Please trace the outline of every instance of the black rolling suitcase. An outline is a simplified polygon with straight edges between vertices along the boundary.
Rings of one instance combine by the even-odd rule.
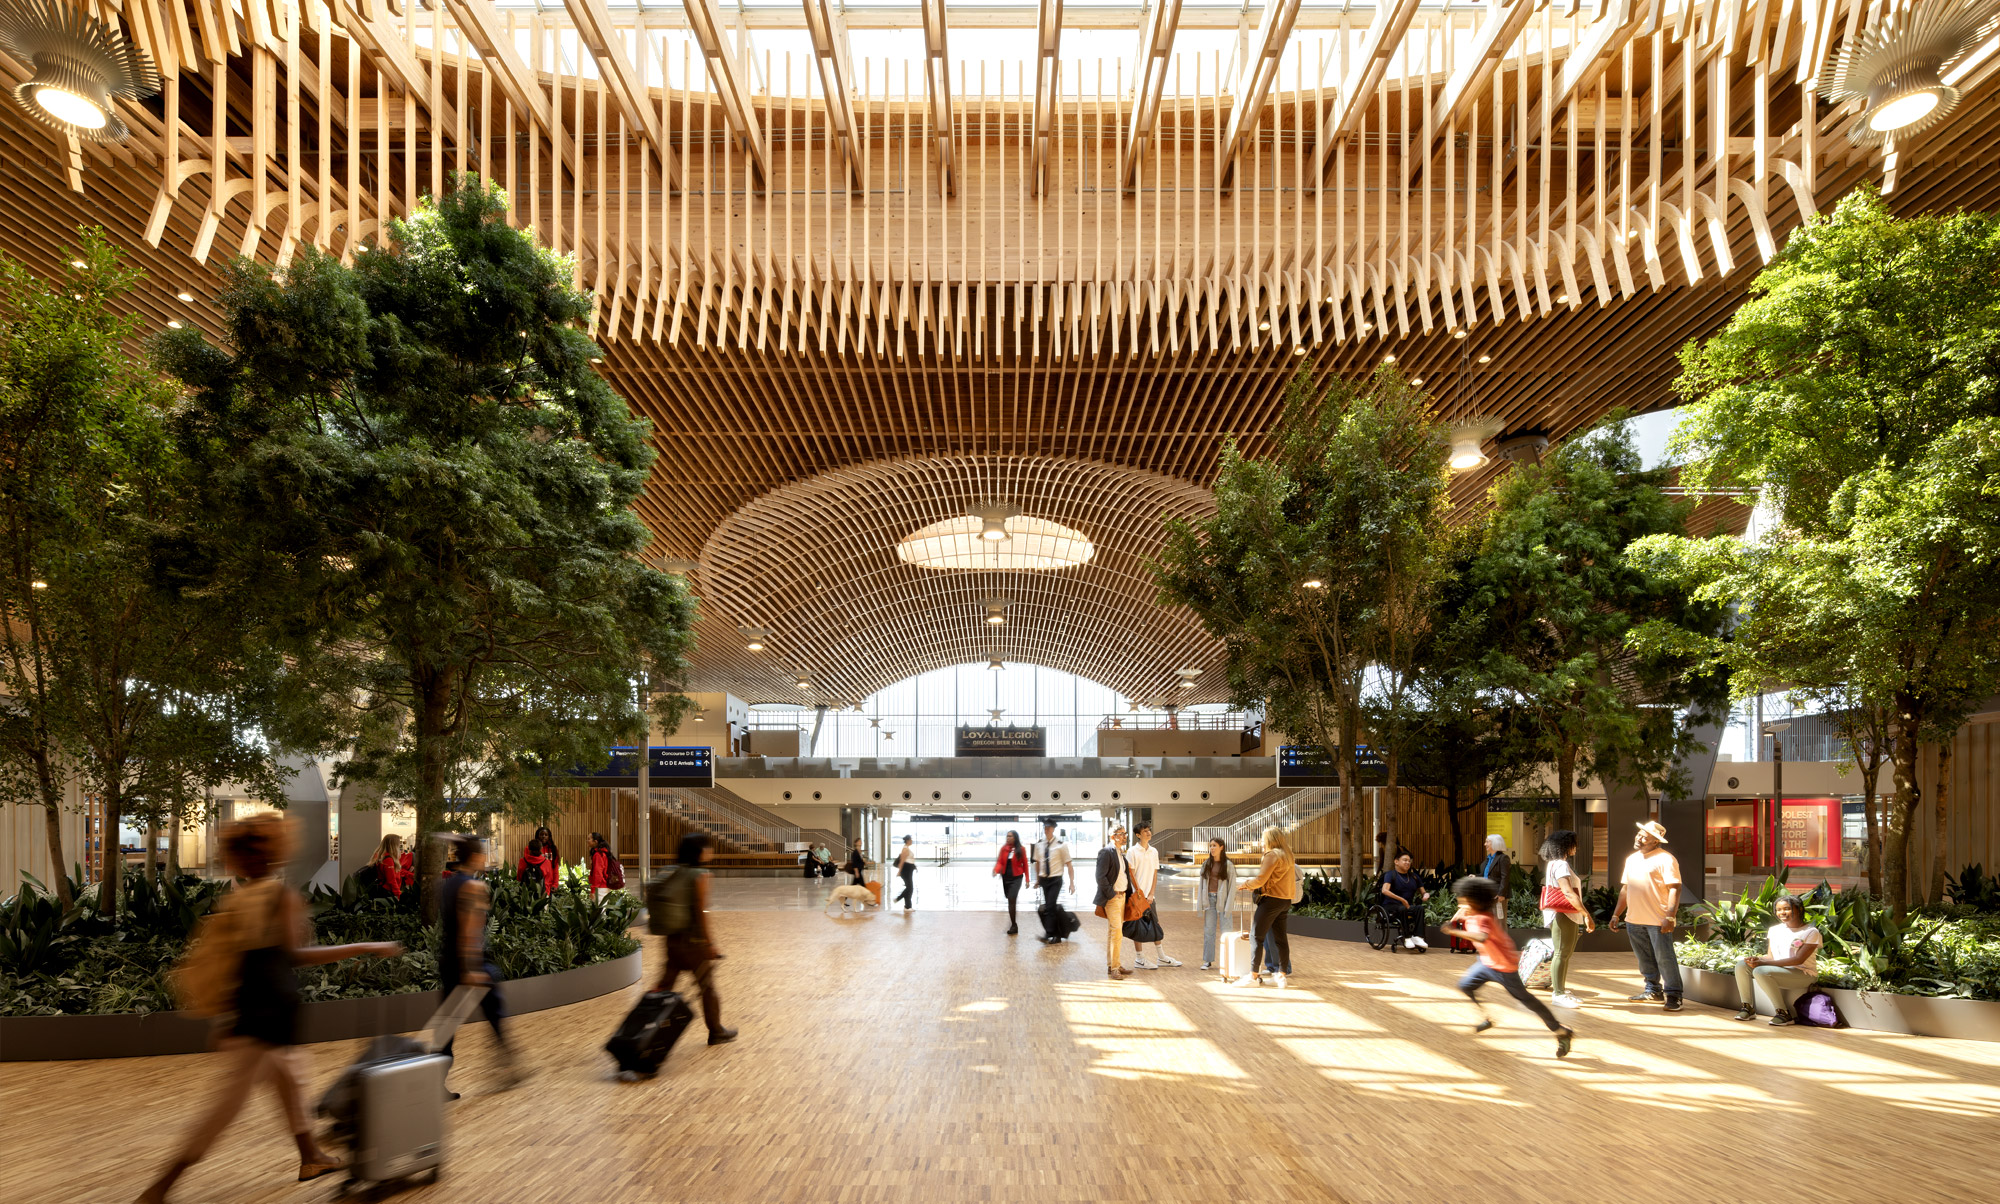
[[[1072,912],[1059,905],[1045,905],[1038,908],[1038,914],[1044,930],[1044,939],[1050,941],[1058,941],[1066,939],[1080,928],[1080,923]]]
[[[621,1072],[630,1075],[650,1075],[655,1073],[675,1043],[693,1020],[693,1010],[677,992],[650,991],[646,993],[607,1043],[605,1049],[617,1060]]]

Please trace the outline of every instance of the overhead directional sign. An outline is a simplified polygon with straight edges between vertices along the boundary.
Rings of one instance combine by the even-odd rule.
[[[654,746],[649,749],[648,773],[650,786],[669,786],[711,788],[715,785],[713,751],[709,746],[675,747],[671,746]],[[637,748],[628,746],[607,749],[607,764],[594,770],[579,766],[571,775],[585,785],[609,787],[636,787],[638,783]]]
[[[1313,788],[1336,787],[1340,785],[1338,765],[1322,746],[1281,746],[1278,752],[1276,786],[1291,788]],[[1382,786],[1387,782],[1387,766],[1379,753],[1364,744],[1356,747],[1356,786]]]

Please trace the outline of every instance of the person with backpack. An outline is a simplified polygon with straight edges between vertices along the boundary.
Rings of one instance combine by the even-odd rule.
[[[478,876],[488,863],[485,843],[478,835],[462,834],[452,837],[454,868],[439,885],[438,896],[440,931],[438,963],[442,1007],[458,986],[488,986],[479,1004],[505,1060],[503,1090],[517,1085],[527,1076],[502,1028],[505,1015],[500,973],[491,956],[486,937],[492,896],[486,882]],[[455,1041],[447,1041],[439,1052],[451,1057]],[[458,1093],[447,1090],[447,1099],[458,1099]]]
[[[526,885],[535,893],[545,895],[554,893],[556,882],[556,872],[553,860],[545,853],[543,844],[538,837],[530,840],[517,864],[517,880]]]
[[[679,843],[675,869],[648,886],[648,926],[665,938],[665,971],[656,991],[673,991],[682,973],[689,974],[697,985],[710,1046],[735,1041],[738,1031],[721,1025],[719,996],[713,983],[715,963],[723,956],[715,947],[707,918],[710,876],[705,867],[713,852],[713,837],[705,832],[689,832]]]
[[[590,885],[594,897],[600,900],[613,891],[624,890],[625,878],[621,863],[600,832],[592,831],[589,836],[590,843],[587,855]]]
[[[218,844],[226,867],[240,881],[226,893],[216,911],[202,920],[172,980],[185,1008],[199,1015],[233,1017],[220,1045],[233,1064],[208,1112],[192,1127],[170,1165],[139,1197],[140,1204],[163,1204],[176,1181],[201,1159],[242,1108],[254,1088],[268,1075],[272,1080],[299,1153],[298,1181],[305,1182],[343,1168],[341,1162],[318,1145],[304,1103],[300,1067],[293,1051],[298,1042],[299,991],[294,967],[324,964],[357,956],[393,957],[404,951],[395,941],[318,947],[303,942],[312,928],[304,900],[278,876],[290,843],[283,819],[267,813],[239,821],[225,829]]]

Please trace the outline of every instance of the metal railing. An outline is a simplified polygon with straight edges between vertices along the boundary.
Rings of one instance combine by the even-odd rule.
[[[1204,825],[1193,829],[1191,835],[1203,843],[1216,834],[1223,833],[1228,848],[1237,849],[1260,840],[1264,828],[1275,826],[1288,832],[1339,808],[1341,792],[1336,788],[1311,788],[1293,793],[1226,825]]]
[[[1222,731],[1230,730],[1255,732],[1261,727],[1253,716],[1240,713],[1220,714],[1144,712],[1146,713],[1106,714],[1097,725],[1097,731],[1146,730]]]
[[[682,788],[653,789],[653,802],[685,822],[742,843],[761,843],[777,849],[800,842],[800,830],[797,826],[770,822],[769,817],[761,817],[714,792]]]
[[[911,757],[771,757],[725,758],[716,760],[717,779],[910,778],[1215,778],[1275,780],[1276,760],[1271,757]]]

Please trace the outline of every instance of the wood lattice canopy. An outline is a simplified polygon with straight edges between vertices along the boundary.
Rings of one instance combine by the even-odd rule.
[[[1718,327],[1788,231],[1863,180],[1881,182],[1904,211],[2000,202],[2000,46],[1983,46],[1954,71],[1958,109],[1904,145],[1859,149],[1847,138],[1863,103],[1818,99],[1829,58],[1909,0],[1607,0],[1561,3],[1197,6],[950,8],[936,0],[851,9],[819,0],[725,11],[709,0],[640,9],[581,0],[550,9],[468,0],[94,0],[95,10],[161,64],[164,93],[117,107],[133,135],[121,145],[77,145],[0,99],[0,248],[56,275],[79,222],[102,224],[150,273],[136,300],[147,321],[216,327],[214,265],[236,252],[282,263],[308,242],[347,257],[456,171],[504,182],[514,219],[575,260],[576,283],[596,292],[605,374],[655,427],[660,458],[641,508],[663,559],[690,564],[705,603],[694,686],[769,698],[845,702],[922,669],[1000,654],[1087,674],[1127,694],[1152,699],[1216,652],[1182,617],[1159,610],[1138,564],[1157,544],[1159,515],[1200,513],[1223,438],[1268,430],[1286,377],[1302,366],[1355,375],[1394,355],[1448,418],[1496,418],[1500,440],[1531,433],[1559,438],[1613,408],[1670,405],[1676,348]],[[1091,564],[1047,574],[934,576],[896,561],[895,540],[959,507],[995,499],[1079,529],[1100,546]],[[1458,480],[1459,500],[1476,501],[1504,465],[1498,457]],[[1742,507],[1716,499],[1697,521],[1739,523]],[[769,628],[770,650],[747,654],[738,626]],[[27,80],[30,67],[0,54],[0,87]],[[997,637],[980,602],[1008,599]],[[1218,673],[1181,700],[1219,699]]]

